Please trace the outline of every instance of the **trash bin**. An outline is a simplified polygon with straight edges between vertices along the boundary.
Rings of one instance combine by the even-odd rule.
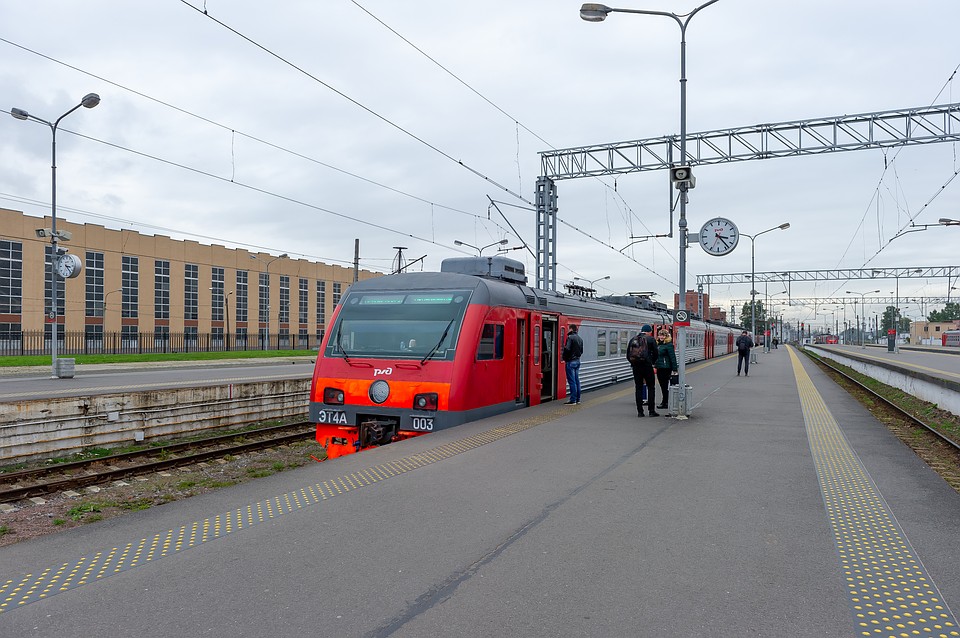
[[[668,409],[670,416],[678,416],[680,415],[689,416],[691,409],[690,407],[693,401],[692,388],[688,383],[684,385],[685,390],[683,403],[681,400],[680,394],[681,385],[670,385],[668,389]]]
[[[896,335],[895,331],[888,331],[887,340],[887,344],[888,352],[894,352],[896,348]]]
[[[56,361],[56,376],[59,378],[73,378],[75,370],[75,359],[71,358],[58,358]]]

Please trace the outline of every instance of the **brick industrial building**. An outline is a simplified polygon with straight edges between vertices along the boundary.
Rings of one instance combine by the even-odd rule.
[[[143,234],[128,230],[111,230],[99,225],[70,223],[57,216],[57,230],[72,233],[71,241],[59,244],[81,259],[84,267],[76,278],[58,280],[58,341],[69,352],[191,349],[316,347],[339,298],[354,279],[354,269],[288,257]],[[4,353],[15,354],[14,349],[28,350],[29,335],[48,352],[51,333],[51,244],[48,238],[38,237],[37,229],[50,228],[51,220],[0,207],[0,338]],[[366,279],[379,274],[359,269],[357,278]]]

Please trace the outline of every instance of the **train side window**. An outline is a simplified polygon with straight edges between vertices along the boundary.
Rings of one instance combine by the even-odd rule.
[[[597,335],[597,356],[602,357],[606,356],[607,346],[607,330],[598,330]]]
[[[625,330],[620,332],[620,351],[626,354],[628,344],[630,337],[629,331]]]
[[[619,335],[619,331],[610,331],[609,338],[609,351],[610,355],[618,355]]]
[[[479,343],[477,353],[476,360],[499,360],[503,359],[504,340],[504,326],[500,324],[484,324]]]

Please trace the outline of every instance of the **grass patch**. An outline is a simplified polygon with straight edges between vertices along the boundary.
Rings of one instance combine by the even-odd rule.
[[[252,478],[262,478],[273,475],[276,471],[272,469],[262,468],[247,468],[247,474]]]
[[[88,520],[92,520],[93,516],[87,517],[88,514],[99,514],[102,510],[103,505],[97,502],[89,502],[85,503],[81,503],[69,509],[65,514],[75,521]],[[102,514],[98,520],[102,519]]]
[[[2,537],[11,532],[8,526],[4,525],[3,525],[1,526],[0,527],[0,537]]]

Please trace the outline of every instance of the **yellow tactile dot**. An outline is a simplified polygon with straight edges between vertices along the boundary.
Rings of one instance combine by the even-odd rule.
[[[955,620],[941,603],[939,592],[924,571],[878,490],[850,446],[794,352],[790,351],[810,446],[829,523],[832,529],[856,624],[874,626],[872,633],[897,632],[901,636],[930,634],[950,626]],[[923,628],[901,631],[918,624]],[[869,616],[869,624],[862,621]]]

